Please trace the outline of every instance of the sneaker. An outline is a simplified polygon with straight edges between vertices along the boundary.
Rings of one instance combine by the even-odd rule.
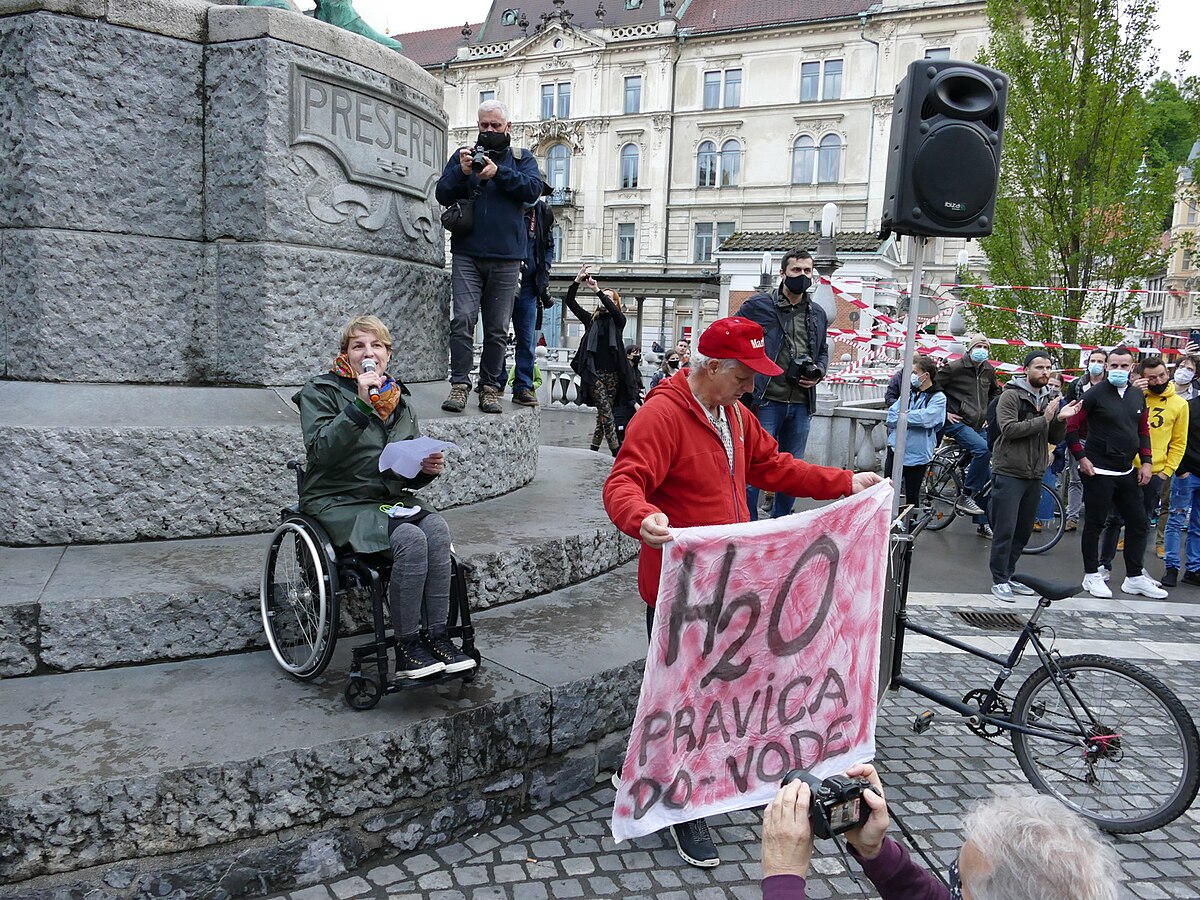
[[[1111,568],[1101,565],[1098,569],[1098,574],[1100,574],[1104,582],[1108,582],[1111,577]]]
[[[1156,543],[1156,554],[1157,558],[1161,559],[1165,559],[1165,547],[1163,543]]]
[[[1078,527],[1078,520],[1075,518],[1068,518],[1065,523],[1064,530],[1067,532],[1077,531]]]
[[[982,524],[977,527],[977,535],[988,540],[993,540],[993,530],[989,524]]]
[[[1200,587],[1200,570],[1195,571],[1186,571],[1181,580],[1182,583]]]
[[[417,635],[407,638],[398,639],[396,647],[397,664],[396,679],[418,679],[443,672],[446,668],[445,663],[434,657],[424,645]]]
[[[670,827],[679,854],[684,861],[694,866],[707,868],[717,866],[720,860],[705,819],[700,819]]]
[[[539,402],[533,391],[529,389],[524,389],[515,392],[512,397],[512,402],[519,405],[530,407],[535,407],[539,406]]]
[[[1178,569],[1174,567],[1166,567],[1163,578],[1161,580],[1160,584],[1165,587],[1175,587],[1178,582]]]
[[[498,389],[493,387],[485,387],[480,391],[479,402],[479,409],[485,413],[498,414],[502,412],[500,400],[502,395]]]
[[[973,516],[986,514],[984,509],[978,505],[972,497],[967,495],[963,495],[958,498],[955,505],[956,509],[960,514]]]
[[[1168,592],[1155,584],[1152,579],[1143,574],[1132,577],[1126,577],[1121,586],[1122,593],[1144,596],[1153,599],[1163,599],[1168,597]]]
[[[1098,598],[1105,599],[1113,597],[1112,592],[1106,584],[1105,579],[1099,571],[1098,573],[1085,574],[1082,583],[1082,587],[1092,596]]]
[[[1010,603],[1015,602],[1013,587],[1008,583],[992,584],[991,591],[992,595],[1003,602]]]
[[[1119,552],[1123,551],[1125,547],[1125,541],[1124,537],[1119,539],[1116,550]]]
[[[430,632],[422,636],[424,646],[435,659],[443,662],[445,672],[452,673],[467,671],[476,667],[476,661],[456,647],[443,629],[441,633]]]
[[[619,771],[614,771],[611,776],[610,780],[614,790],[619,790],[622,782],[621,776]]]
[[[1035,520],[1032,526],[1032,532],[1038,533],[1043,531],[1043,523],[1039,520]]]
[[[452,412],[462,412],[465,408],[468,399],[469,385],[453,384],[447,398],[442,404],[441,408],[445,411]]]
[[[1013,594],[1024,596],[1036,596],[1036,591],[1020,582],[1013,580],[1008,582]]]

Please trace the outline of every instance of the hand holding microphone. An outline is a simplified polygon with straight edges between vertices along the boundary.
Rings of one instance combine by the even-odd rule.
[[[363,375],[374,374],[377,367],[376,361],[372,358],[367,357],[363,359],[361,366]],[[368,395],[371,400],[379,396],[379,390],[378,383],[368,385]],[[361,375],[360,377],[360,390],[361,388]]]

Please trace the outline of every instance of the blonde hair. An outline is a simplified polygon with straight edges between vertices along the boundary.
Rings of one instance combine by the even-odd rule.
[[[606,288],[601,292],[610,294],[613,302],[618,308],[622,308],[621,301],[621,297],[618,291],[614,288]],[[602,303],[597,297],[597,304],[593,313],[593,319],[598,318],[601,313],[607,311]]]
[[[343,328],[340,337],[340,350],[343,354],[347,352],[352,335],[356,332],[364,332],[372,334],[384,343],[390,354],[392,347],[392,340],[389,329],[376,315],[363,315],[352,318]]]

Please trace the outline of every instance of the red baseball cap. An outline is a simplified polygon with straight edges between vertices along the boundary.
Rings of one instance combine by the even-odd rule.
[[[713,359],[735,359],[761,374],[775,377],[784,371],[766,356],[763,327],[748,319],[735,316],[718,320],[710,325],[700,336],[698,348],[700,354]]]

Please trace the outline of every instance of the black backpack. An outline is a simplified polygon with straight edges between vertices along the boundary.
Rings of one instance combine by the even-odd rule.
[[[998,395],[989,402],[985,413],[986,435],[987,445],[990,452],[993,448],[995,443],[998,439],[1000,432],[997,415],[997,409],[1000,396]]]

